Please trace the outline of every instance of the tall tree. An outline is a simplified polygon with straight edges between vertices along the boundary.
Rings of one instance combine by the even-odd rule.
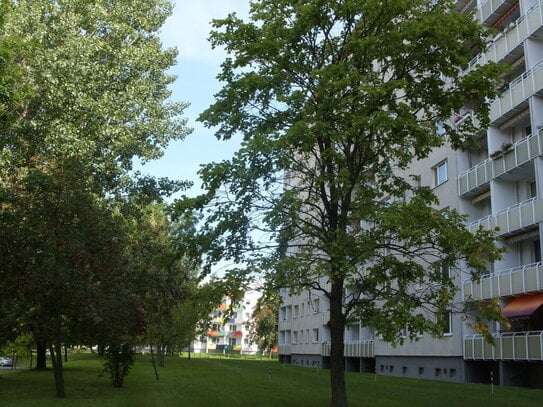
[[[90,309],[90,321],[97,320],[115,322],[113,315],[99,314],[108,310],[106,306],[94,306],[117,295],[116,307],[133,303],[134,293],[127,292],[122,279],[113,277],[127,274],[121,261],[126,254],[120,243],[128,244],[123,216],[118,209],[134,208],[126,199],[126,194],[144,195],[159,190],[174,191],[180,184],[144,178],[134,182],[130,174],[134,158],[148,160],[159,157],[168,141],[181,138],[189,132],[181,115],[185,105],[169,101],[169,86],[174,79],[166,72],[175,62],[176,50],[162,48],[157,32],[171,11],[171,3],[165,0],[141,0],[129,2],[102,0],[23,0],[9,3],[9,9],[5,16],[3,30],[6,35],[32,45],[32,52],[27,53],[20,63],[24,70],[21,82],[29,85],[31,96],[25,102],[15,126],[5,129],[0,136],[0,217],[7,227],[1,229],[3,246],[0,270],[5,277],[1,283],[15,297],[7,299],[19,307],[17,315],[57,353],[66,334],[81,325],[78,318]],[[64,397],[61,357],[54,357],[53,364],[58,397]],[[110,330],[120,336],[133,330],[124,325],[125,330]]]
[[[464,263],[475,274],[485,271],[485,262],[499,256],[492,232],[469,233],[464,226],[464,217],[451,210],[444,216],[431,189],[419,186],[405,174],[413,161],[426,157],[431,150],[448,143],[457,149],[475,139],[474,123],[467,122],[457,130],[447,120],[469,102],[483,128],[488,122],[489,101],[495,96],[501,67],[493,64],[481,66],[464,75],[460,72],[472,57],[472,47],[484,48],[487,32],[470,16],[457,13],[454,0],[399,0],[260,0],[251,2],[250,19],[246,23],[233,14],[215,22],[210,38],[213,46],[223,46],[230,53],[218,77],[224,84],[212,105],[199,116],[205,125],[216,128],[217,138],[226,140],[239,133],[243,136],[242,146],[231,160],[209,164],[201,172],[207,194],[179,202],[179,211],[198,207],[206,212],[198,242],[206,251],[207,262],[228,258],[248,266],[237,274],[248,275],[254,270],[267,270],[267,279],[294,292],[310,288],[329,299],[331,347],[331,406],[347,406],[343,353],[344,329],[350,318],[360,318],[365,325],[372,326],[387,340],[395,341],[406,324],[412,337],[426,331],[438,336],[443,328],[442,316],[457,289],[449,277],[442,275],[442,262],[454,267]],[[277,250],[271,251],[272,243],[262,243],[262,231],[268,232]],[[447,135],[439,135],[437,123],[442,123]]]

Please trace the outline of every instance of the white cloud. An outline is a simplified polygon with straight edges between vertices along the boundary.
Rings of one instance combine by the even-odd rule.
[[[211,20],[226,17],[229,13],[236,12],[240,17],[244,18],[248,16],[249,0],[180,0],[175,6],[172,16],[168,19],[161,31],[161,37],[166,47],[177,47],[180,52],[180,58],[185,61],[189,60],[194,61],[217,63],[223,61],[225,55],[223,51],[217,49],[213,50],[207,40],[211,27]]]

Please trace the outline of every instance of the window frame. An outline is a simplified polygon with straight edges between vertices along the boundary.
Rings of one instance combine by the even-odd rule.
[[[447,160],[443,160],[435,166],[433,167],[434,177],[434,183],[435,187],[439,186],[447,182],[448,180],[448,162]],[[442,169],[444,169],[444,173],[443,174]]]

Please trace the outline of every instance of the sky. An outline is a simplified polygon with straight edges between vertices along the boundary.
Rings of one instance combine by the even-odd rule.
[[[172,100],[190,102],[190,107],[185,110],[185,116],[188,120],[188,125],[194,131],[182,141],[171,143],[161,159],[145,164],[139,171],[158,177],[168,177],[173,179],[194,181],[194,187],[185,194],[193,196],[199,194],[201,185],[197,173],[201,164],[230,158],[240,145],[234,141],[218,141],[214,136],[213,130],[205,128],[201,123],[196,122],[197,116],[214,102],[213,95],[219,91],[222,85],[215,79],[220,70],[220,65],[226,56],[225,51],[218,49],[212,50],[207,38],[211,29],[211,20],[215,18],[223,18],[233,11],[243,18],[248,16],[249,0],[179,0],[175,5],[172,16],[167,20],[160,33],[164,48],[176,47],[179,52],[177,64],[170,72],[178,78],[172,86]]]

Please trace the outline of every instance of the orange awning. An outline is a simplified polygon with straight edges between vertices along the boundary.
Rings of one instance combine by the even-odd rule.
[[[509,318],[522,317],[527,317],[534,313],[539,307],[543,305],[543,294],[539,293],[534,295],[526,295],[515,298],[511,301],[502,309],[502,313],[505,317]]]

